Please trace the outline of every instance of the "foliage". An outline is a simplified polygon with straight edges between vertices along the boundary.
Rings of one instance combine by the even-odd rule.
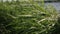
[[[14,2],[16,1],[12,2],[7,2],[9,1],[5,2],[2,2],[4,3],[0,2],[0,25],[1,29],[0,27],[0,33],[3,34],[52,34],[50,33],[54,30],[54,26],[56,23],[56,17],[57,13],[55,9],[56,8],[54,8],[51,6],[45,7],[41,5],[43,4],[40,5],[37,3],[33,1],[25,2],[27,1],[22,2],[18,1]]]

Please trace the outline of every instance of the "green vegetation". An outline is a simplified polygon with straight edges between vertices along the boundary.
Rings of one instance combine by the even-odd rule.
[[[32,1],[26,2],[27,1],[23,2],[18,1],[14,2],[16,1],[8,2],[9,1],[5,2],[0,2],[0,33],[3,34],[52,34],[52,33],[55,29],[55,25],[57,22],[57,13],[56,9],[52,6],[43,7],[45,6],[43,4],[45,3],[41,3],[40,6],[38,3],[31,0]]]

